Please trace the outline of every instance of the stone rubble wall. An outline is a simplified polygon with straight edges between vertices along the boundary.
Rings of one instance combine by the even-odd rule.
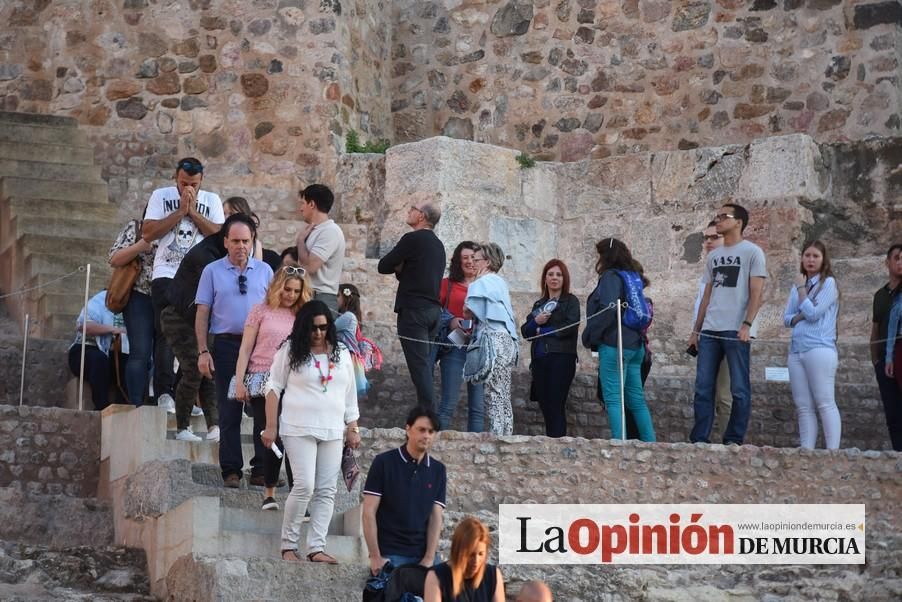
[[[170,182],[178,156],[196,155],[208,165],[205,187],[225,196],[245,195],[259,213],[292,217],[298,186],[317,181],[334,182],[339,154],[349,127],[360,132],[362,139],[391,137],[389,72],[391,35],[390,3],[384,0],[324,0],[318,3],[302,0],[187,0],[174,4],[143,0],[14,1],[0,5],[0,21],[8,25],[0,35],[0,109],[5,110],[70,115],[89,128],[89,137],[110,188],[110,200],[121,206],[123,219],[141,211],[152,189]]]
[[[490,3],[402,0],[394,4],[395,25],[392,49],[392,110],[396,143],[414,141],[440,134],[515,148],[549,160],[570,161],[650,150],[675,150],[747,142],[766,136],[805,132],[819,141],[841,141],[897,135],[900,127],[899,67],[902,38],[897,27],[902,15],[897,2],[840,1],[650,0],[508,0]]]

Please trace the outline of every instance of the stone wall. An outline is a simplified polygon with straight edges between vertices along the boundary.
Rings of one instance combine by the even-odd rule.
[[[392,107],[396,142],[418,140],[440,134],[512,147],[543,158],[568,161],[648,150],[690,149],[795,132],[807,133],[819,141],[859,140],[871,135],[895,136],[900,128],[899,64],[902,41],[897,27],[902,15],[897,2],[840,1],[652,0],[510,0],[487,3],[404,0],[395,3]]]
[[[17,407],[2,405],[0,412],[0,486],[33,495],[38,494],[62,495],[86,498],[98,494],[101,422],[99,412],[79,412],[55,408]]]
[[[0,106],[5,110],[72,115],[86,125],[113,202],[123,205],[123,217],[141,210],[151,190],[171,179],[177,156],[197,155],[208,164],[206,187],[223,195],[244,194],[261,214],[293,214],[299,184],[335,180],[338,152],[349,127],[356,128],[364,139],[390,137],[389,82],[390,15],[387,1],[289,0],[188,0],[174,4],[155,0],[43,1],[18,0],[0,5],[0,20],[8,25],[0,39]]]

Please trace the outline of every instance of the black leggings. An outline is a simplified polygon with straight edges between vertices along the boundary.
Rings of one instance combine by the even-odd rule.
[[[262,456],[262,473],[264,477],[265,487],[275,487],[278,483],[282,460],[278,458],[272,450],[264,447],[259,434],[266,428],[265,397],[252,397],[250,401],[253,410],[254,430],[253,437],[256,449],[258,441],[262,451],[256,450],[255,456],[259,458]],[[293,480],[287,454],[285,456],[286,471],[290,487]],[[276,437],[276,443],[284,455],[285,449],[280,438]]]
[[[90,386],[94,408],[99,411],[110,405],[108,392],[111,384],[115,383],[115,371],[113,359],[104,354],[96,345],[85,345],[85,371],[84,376],[85,380]],[[78,377],[81,363],[81,344],[75,344],[68,351],[68,364],[73,375]],[[120,354],[120,378],[119,382],[125,385],[125,366],[128,358],[128,354]],[[126,403],[125,399],[120,391],[117,391],[116,398],[117,403]]]

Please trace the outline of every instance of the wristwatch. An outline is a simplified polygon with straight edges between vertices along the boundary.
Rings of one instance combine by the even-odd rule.
[[[747,326],[751,328],[753,323],[747,320],[743,320],[742,324]]]
[[[358,433],[358,435],[360,431],[359,427],[355,426],[354,427],[348,426],[348,430],[351,432]]]

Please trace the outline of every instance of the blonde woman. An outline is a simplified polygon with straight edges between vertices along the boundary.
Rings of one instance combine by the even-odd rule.
[[[474,517],[466,517],[456,528],[452,537],[450,557],[448,561],[433,567],[427,575],[424,590],[424,602],[504,602],[505,598],[503,577],[499,568],[488,563],[488,552],[492,539],[486,526]]]
[[[236,368],[235,385],[236,399],[252,405],[254,418],[254,432],[255,458],[252,462],[252,481],[262,478],[264,489],[263,510],[278,510],[279,506],[274,497],[282,461],[270,450],[263,446],[260,436],[266,425],[264,386],[277,349],[290,334],[299,309],[312,298],[312,290],[303,267],[283,266],[276,273],[269,286],[265,302],[253,307],[246,320]],[[245,384],[246,376],[251,376],[249,381],[252,391]]]

